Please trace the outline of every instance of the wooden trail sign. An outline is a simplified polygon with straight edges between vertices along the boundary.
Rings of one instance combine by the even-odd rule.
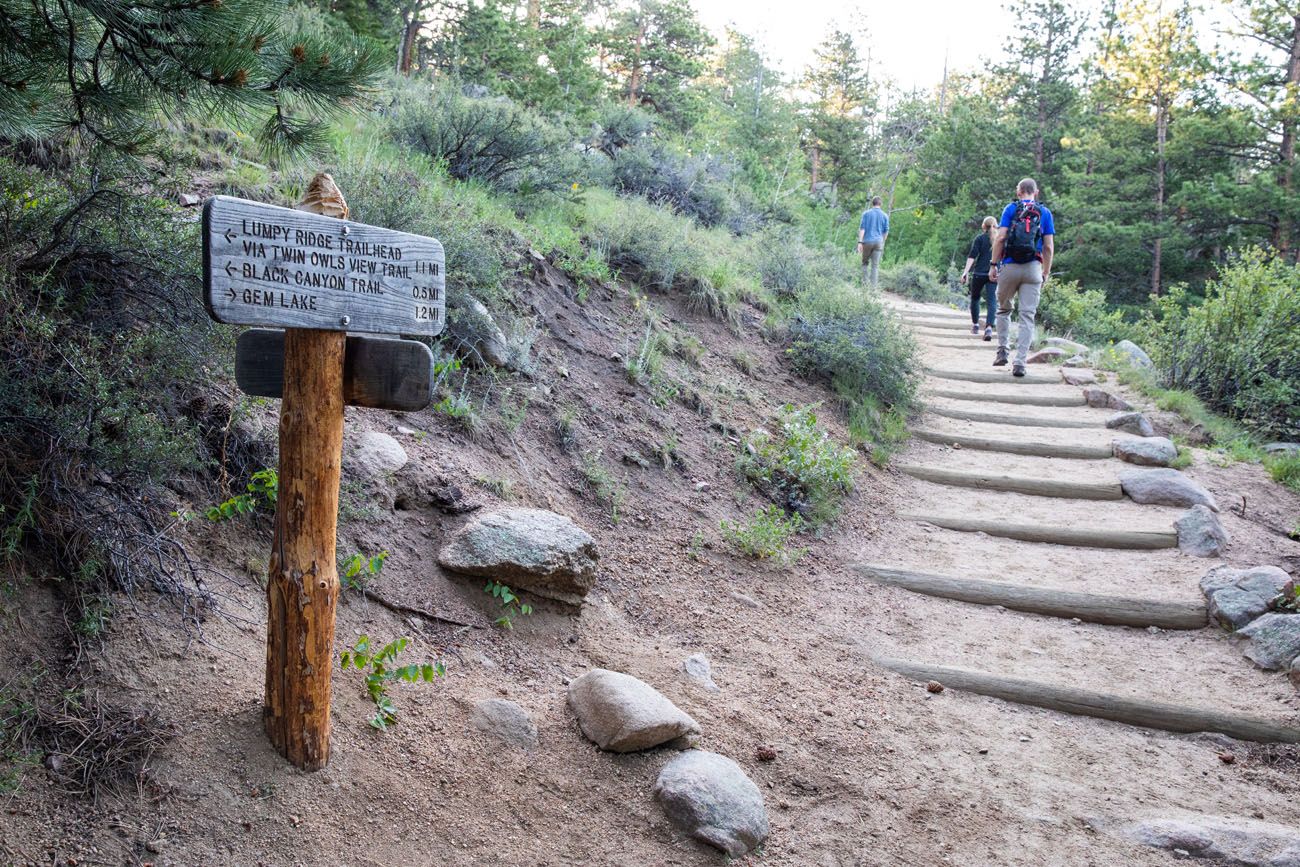
[[[322,213],[295,210],[220,195],[207,200],[203,212],[204,296],[211,317],[224,323],[357,332],[436,336],[445,325],[445,257],[442,245],[435,239],[357,223],[329,215],[328,203]]]
[[[346,405],[414,412],[424,408],[431,402],[434,358],[429,347],[418,341],[347,335],[343,379],[343,400]],[[282,398],[284,375],[285,331],[251,328],[239,335],[236,346],[235,377],[240,389],[250,395],[273,398]]]

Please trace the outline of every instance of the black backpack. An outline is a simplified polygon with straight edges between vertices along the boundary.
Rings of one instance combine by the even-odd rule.
[[[1035,202],[1018,202],[1007,234],[1004,251],[1006,256],[1016,263],[1026,263],[1040,258],[1038,251],[1042,236],[1041,225],[1041,210]]]

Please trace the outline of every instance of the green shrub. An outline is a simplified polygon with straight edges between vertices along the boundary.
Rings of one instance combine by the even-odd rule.
[[[880,283],[883,288],[912,299],[927,302],[946,302],[951,294],[941,285],[938,274],[927,266],[912,262],[905,262],[890,268],[881,269]]]
[[[785,406],[780,410],[776,434],[760,428],[749,434],[742,443],[737,465],[743,476],[788,513],[796,513],[813,526],[819,526],[833,519],[838,513],[844,495],[852,489],[855,457],[851,449],[837,445],[819,425],[813,407]]]
[[[1300,492],[1300,454],[1294,453],[1287,453],[1267,458],[1265,464],[1272,478],[1276,481],[1295,491]]]
[[[789,547],[792,540],[804,527],[804,521],[798,513],[788,514],[777,505],[769,505],[758,511],[747,523],[734,523],[724,520],[720,522],[720,530],[725,540],[745,555],[759,559],[777,559],[786,564],[794,563],[803,552]]]
[[[1124,319],[1121,312],[1112,308],[1101,290],[1083,290],[1076,281],[1051,279],[1044,286],[1040,300],[1037,316],[1038,323],[1055,334],[1090,344],[1097,344],[1131,337],[1132,328]]]
[[[1190,307],[1184,289],[1177,287],[1153,302],[1155,308],[1142,323],[1144,342],[1168,385],[1192,391],[1214,410],[1235,418],[1262,435],[1284,439],[1300,438],[1300,269],[1255,248],[1244,253],[1208,285],[1204,302]]]

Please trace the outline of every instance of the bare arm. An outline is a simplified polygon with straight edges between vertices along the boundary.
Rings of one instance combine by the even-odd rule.
[[[1003,253],[1008,230],[1006,227],[999,227],[996,237],[993,244],[991,259],[991,273],[996,272],[998,265],[1003,257]]]
[[[967,277],[975,261],[973,257],[968,257],[966,260],[964,269],[961,276],[961,280],[964,281]]]
[[[1043,237],[1042,260],[1042,270],[1043,280],[1045,281],[1049,278],[1054,252],[1054,235],[1046,235]]]

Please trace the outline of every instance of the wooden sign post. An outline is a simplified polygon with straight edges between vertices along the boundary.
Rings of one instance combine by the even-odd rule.
[[[268,579],[268,626],[264,727],[274,747],[294,765],[310,771],[326,766],[329,758],[330,707],[335,612],[339,591],[336,555],[336,533],[343,430],[348,329],[385,333],[437,335],[445,317],[444,255],[437,240],[348,222],[347,204],[329,174],[320,173],[312,181],[297,211],[219,196],[208,201],[204,211],[205,300],[211,315],[221,322],[283,326],[278,500]],[[415,364],[432,362],[426,352]]]

